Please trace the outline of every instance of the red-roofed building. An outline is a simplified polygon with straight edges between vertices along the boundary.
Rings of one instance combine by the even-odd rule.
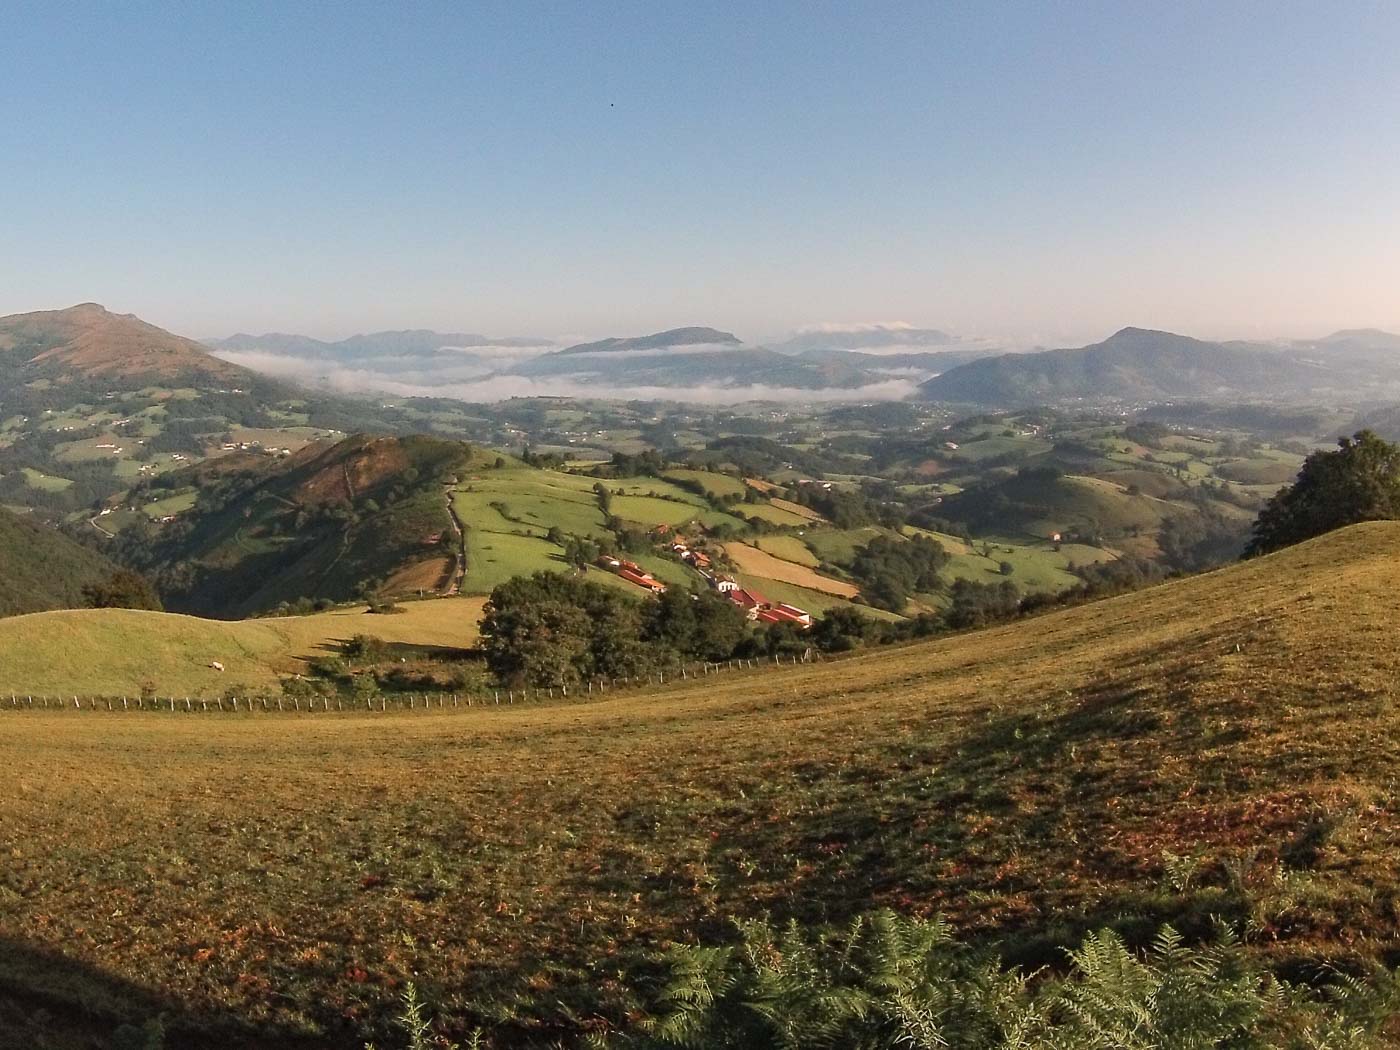
[[[784,603],[779,603],[773,607],[773,611],[802,623],[806,626],[810,626],[813,621],[811,614],[800,608]]]
[[[798,608],[780,603],[780,604],[763,609],[758,612],[756,617],[760,622],[771,623],[790,623],[804,630],[812,627],[812,618],[810,614]]]
[[[725,597],[741,609],[745,611],[749,619],[756,619],[762,609],[766,607],[768,603],[762,596],[747,589],[737,586],[724,592]]]
[[[656,594],[663,593],[666,589],[665,585],[661,583],[649,574],[635,571],[626,567],[622,567],[617,574],[623,579],[636,585],[646,588]]]

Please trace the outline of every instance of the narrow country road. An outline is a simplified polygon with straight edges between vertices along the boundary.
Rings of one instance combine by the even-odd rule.
[[[456,536],[458,549],[455,558],[455,570],[451,580],[443,592],[444,596],[452,596],[460,593],[467,569],[467,556],[465,538],[465,529],[457,515],[454,503],[455,483],[449,483],[445,489],[445,495],[450,524]]]

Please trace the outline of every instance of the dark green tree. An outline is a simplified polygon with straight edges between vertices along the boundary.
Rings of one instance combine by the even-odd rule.
[[[1244,555],[1250,557],[1272,552],[1351,524],[1400,518],[1400,446],[1385,441],[1367,429],[1350,438],[1340,438],[1337,450],[1315,452],[1308,456],[1294,484],[1281,490],[1262,508]]]
[[[85,585],[82,589],[85,604],[91,608],[124,608],[159,611],[163,609],[162,603],[149,581],[136,572],[123,569],[114,573],[105,581]]]
[[[596,561],[600,553],[600,548],[596,542],[586,537],[570,536],[564,544],[564,556],[566,561],[576,569],[581,569]]]
[[[851,607],[836,606],[827,610],[816,620],[810,633],[811,642],[821,650],[829,652],[842,652],[854,649],[871,639],[878,633],[879,625],[868,617]]]

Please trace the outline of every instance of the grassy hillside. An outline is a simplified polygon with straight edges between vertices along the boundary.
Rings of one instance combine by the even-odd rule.
[[[1129,493],[1126,488],[1099,478],[1063,475],[1056,471],[1031,468],[997,481],[944,498],[938,512],[951,520],[963,523],[979,534],[990,532],[1047,538],[1057,532],[1078,532],[1117,538],[1144,533],[1151,534],[1172,511],[1182,509],[1144,492]]]
[[[119,609],[55,611],[14,617],[0,621],[0,694],[137,696],[147,683],[162,695],[215,697],[232,688],[275,689],[282,676],[303,672],[307,661],[335,651],[339,643],[362,633],[394,643],[461,648],[474,646],[483,603],[479,598],[451,598],[404,604],[402,613],[373,615],[360,608],[308,615],[227,622],[174,614]],[[222,673],[209,665],[215,661],[225,665]]]
[[[471,453],[467,445],[428,438],[377,438],[358,436],[330,445],[313,445],[290,457],[230,456],[173,476],[151,494],[177,490],[183,485],[199,492],[194,506],[161,530],[123,534],[120,548],[129,560],[154,572],[168,607],[181,611],[235,618],[304,599],[350,600],[364,589],[447,590],[460,547],[448,510],[449,487]]]
[[[566,569],[561,546],[546,539],[551,529],[596,541],[609,549],[615,540],[607,525],[608,515],[617,517],[624,526],[649,530],[658,525],[683,526],[694,523],[743,529],[743,521],[711,507],[705,497],[672,481],[651,477],[608,478],[602,483],[610,493],[608,514],[604,513],[595,489],[600,480],[584,475],[527,466],[515,459],[484,454],[473,461],[453,493],[453,507],[466,532],[467,568],[462,592],[484,595],[511,576]],[[703,488],[734,480],[704,471],[688,471],[679,479]],[[700,578],[685,571],[675,581],[695,586]]]
[[[214,357],[204,346],[127,315],[116,315],[91,302],[62,310],[44,311],[0,317],[0,373],[30,380],[45,377],[64,383],[97,380],[122,389],[154,381],[172,385],[249,386],[258,381],[252,372]]]
[[[1400,652],[1393,595],[1400,584],[1400,525],[1375,523],[1240,566],[1001,628],[820,664],[729,675],[599,702],[410,716],[226,717],[1,713],[0,756],[13,789],[0,824],[0,919],[10,943],[0,957],[0,984],[13,1032],[42,1003],[50,1018],[115,1017],[168,1009],[173,1026],[224,1046],[359,1048],[375,1027],[410,976],[451,1019],[455,1033],[481,1022],[503,1046],[627,1023],[649,953],[670,938],[722,937],[733,914],[829,921],[880,903],[914,914],[944,913],[964,937],[995,940],[1015,961],[1055,965],[1084,928],[1111,924],[1138,943],[1165,920],[1194,937],[1215,917],[1251,924],[1247,945],[1298,975],[1383,954],[1398,936],[1397,813]]]
[[[0,507],[0,617],[51,609],[80,607],[84,604],[82,590],[85,585],[104,581],[118,568],[102,555],[79,544],[53,529],[24,520],[13,513]]]

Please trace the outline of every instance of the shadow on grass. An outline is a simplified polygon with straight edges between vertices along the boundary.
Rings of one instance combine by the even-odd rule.
[[[333,1047],[357,1048],[363,1044],[348,1036],[335,1043],[264,1025],[253,1025],[229,1012],[197,1012],[175,997],[53,951],[0,936],[0,1047],[33,1050],[106,1050],[145,1045],[137,1035],[144,1025],[157,1020],[165,1027],[163,1050],[205,1050],[215,1046],[228,1050],[309,1050]]]
[[[1228,741],[1211,727],[1225,708],[1195,702],[1192,691],[1205,641],[1188,640],[1138,655],[1142,668],[1113,669],[1098,680],[1054,697],[1009,698],[1004,710],[976,711],[925,724],[897,743],[807,761],[792,770],[804,799],[796,820],[756,820],[764,807],[740,802],[750,816],[710,852],[714,868],[733,870],[726,858],[741,857],[766,869],[764,904],[778,919],[840,923],[873,906],[890,905],[901,911],[944,913],[975,939],[995,942],[1008,960],[1026,966],[1064,965],[1064,951],[1093,929],[1114,928],[1133,944],[1146,944],[1166,922],[1191,939],[1210,936],[1214,919],[1239,922],[1245,916],[1245,902],[1218,885],[1180,893],[1164,888],[1157,855],[1139,855],[1110,834],[1127,823],[1139,830],[1201,803],[1182,801],[1182,786],[1160,776],[1164,757],[1188,758],[1191,777],[1226,800],[1244,790],[1233,748],[1248,748],[1248,734]],[[1279,829],[1253,825],[1237,831],[1260,846],[1277,846]],[[1209,758],[1199,753],[1207,735],[1217,747]],[[781,896],[770,891],[779,877],[788,882]]]
[[[482,659],[483,654],[481,648],[398,642],[385,642],[382,647],[383,659],[379,662],[406,660],[428,660],[438,662],[456,662]],[[307,661],[323,656],[341,657],[345,654],[344,644],[349,639],[329,639],[314,646],[314,655],[297,657]],[[366,635],[374,636],[367,630]]]

